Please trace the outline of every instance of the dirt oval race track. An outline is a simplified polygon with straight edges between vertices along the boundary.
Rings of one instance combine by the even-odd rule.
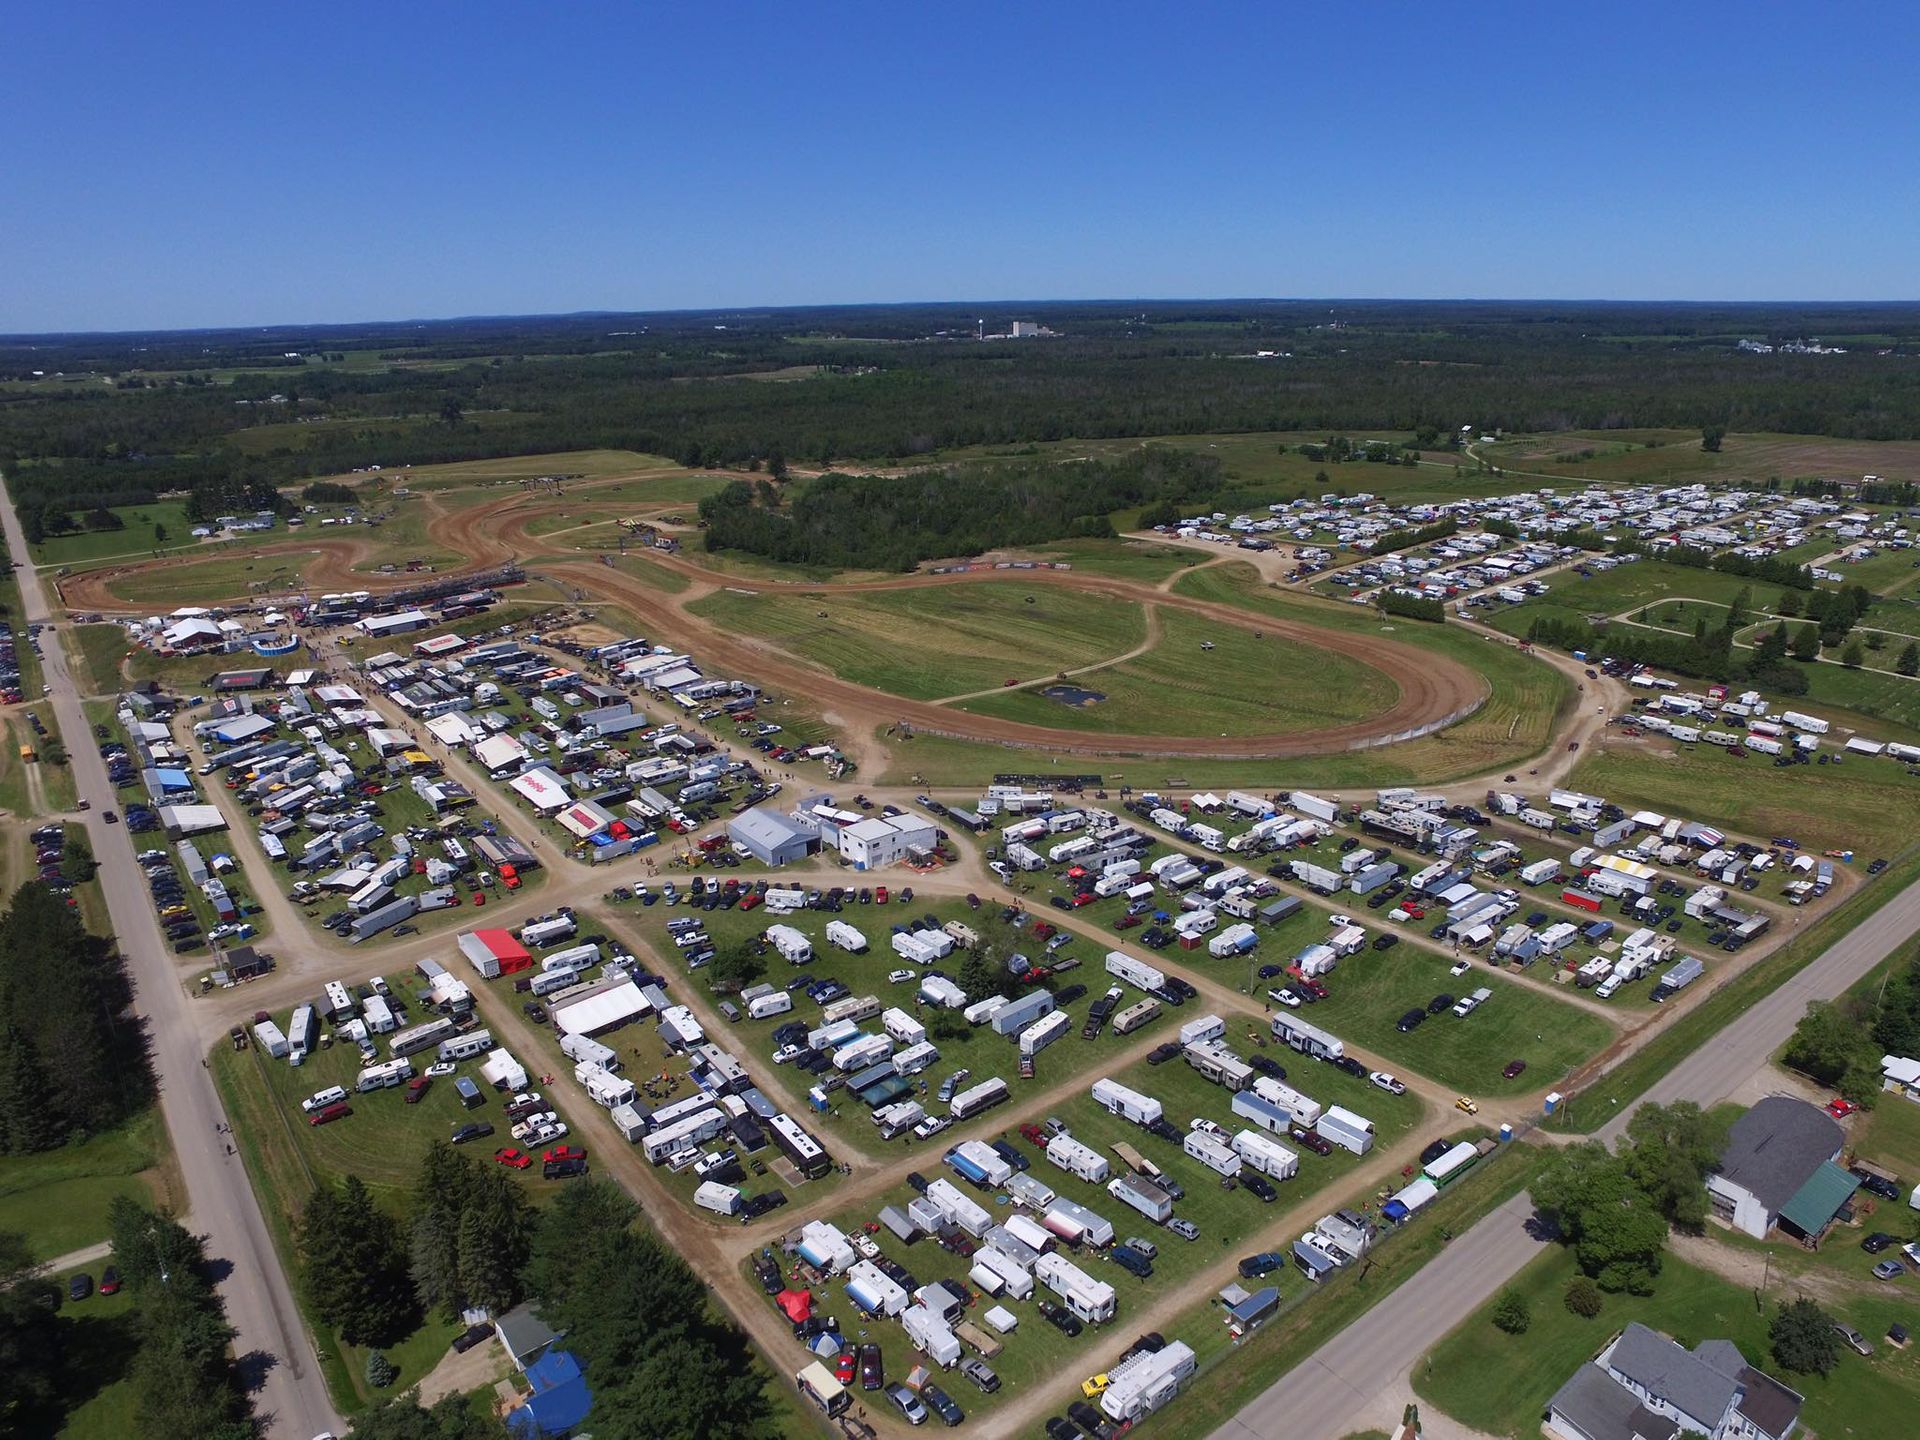
[[[1351,751],[1456,721],[1483,704],[1490,691],[1485,678],[1463,664],[1395,638],[1328,629],[1175,594],[1146,584],[1064,570],[975,571],[841,584],[796,582],[754,585],[704,568],[688,557],[649,552],[646,561],[675,570],[694,583],[672,595],[608,566],[579,559],[528,533],[529,522],[555,508],[548,498],[516,492],[501,499],[434,516],[427,531],[435,545],[468,557],[466,565],[431,576],[439,580],[517,560],[545,577],[624,609],[644,626],[673,637],[715,670],[739,672],[770,689],[805,697],[846,727],[866,733],[897,724],[952,738],[1070,754],[1229,758],[1289,758]],[[1055,586],[1124,601],[1175,608],[1223,625],[1337,652],[1383,673],[1398,689],[1395,703],[1361,722],[1260,736],[1179,737],[1151,734],[1102,734],[995,719],[858,685],[765,642],[720,628],[687,610],[690,603],[726,586],[823,597],[910,588],[1015,580],[1023,584]],[[245,552],[250,556],[309,555],[302,581],[308,591],[391,589],[420,582],[426,575],[371,575],[352,568],[366,562],[371,548],[365,541],[332,538],[278,543]],[[196,562],[189,556],[82,573],[61,581],[61,597],[71,610],[152,613],[111,593],[114,578]],[[250,596],[203,596],[200,603],[244,603]]]

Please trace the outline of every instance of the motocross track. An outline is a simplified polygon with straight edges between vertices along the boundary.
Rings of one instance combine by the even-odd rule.
[[[896,725],[965,740],[1073,754],[1232,758],[1300,757],[1351,750],[1467,713],[1487,698],[1487,682],[1470,668],[1397,639],[1316,627],[1183,596],[1143,583],[1064,570],[987,570],[846,583],[755,583],[709,571],[685,556],[648,551],[644,560],[677,571],[694,583],[678,594],[667,594],[611,567],[583,559],[528,533],[530,522],[565,505],[546,495],[518,492],[448,513],[438,507],[426,530],[434,545],[468,557],[463,566],[433,574],[439,580],[518,561],[575,590],[619,606],[648,628],[672,635],[713,667],[750,676],[768,688],[805,696],[858,736]],[[1264,736],[1187,737],[1101,734],[1007,721],[892,695],[850,682],[765,642],[723,629],[688,611],[689,604],[725,586],[820,597],[1017,579],[1022,584],[1057,586],[1127,602],[1175,607],[1215,623],[1336,651],[1386,674],[1399,691],[1394,704],[1361,722]],[[373,552],[366,540],[330,539],[264,545],[248,555],[310,555],[302,577],[307,590],[379,590],[421,583],[421,574],[374,575],[353,570]],[[61,581],[61,596],[70,609],[110,613],[152,609],[132,606],[107,588],[115,577],[194,561],[192,557],[90,571]],[[204,596],[201,603],[245,602],[249,596]]]

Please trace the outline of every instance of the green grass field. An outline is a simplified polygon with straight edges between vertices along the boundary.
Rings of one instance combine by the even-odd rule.
[[[128,653],[135,648],[126,631],[116,623],[77,625],[66,632],[70,655],[77,654],[80,663],[75,672],[91,694],[118,694],[122,687],[121,665]]]
[[[112,512],[123,522],[123,528],[58,535],[31,547],[33,563],[41,567],[79,566],[116,556],[144,557],[157,549],[165,550],[196,545],[190,533],[196,522],[188,518],[185,501],[156,501],[145,505],[115,507]],[[155,526],[165,529],[165,539],[155,536]]]
[[[123,1195],[151,1204],[167,1198],[163,1174],[170,1152],[164,1126],[156,1111],[148,1110],[85,1142],[35,1154],[0,1157],[0,1229],[24,1235],[35,1258],[50,1259],[107,1239],[107,1211],[113,1199]]]
[[[60,1420],[56,1428],[39,1430],[31,1416],[17,1433],[24,1435],[50,1434],[58,1440],[117,1440],[136,1433],[135,1393],[128,1374],[135,1347],[133,1292],[124,1288],[110,1297],[94,1293],[84,1301],[65,1303],[61,1307],[64,1347]],[[62,1271],[50,1277],[60,1286],[64,1297],[66,1282],[75,1271]],[[98,1281],[100,1262],[83,1268]]]
[[[1395,1063],[1476,1098],[1530,1091],[1557,1081],[1582,1062],[1602,1052],[1615,1033],[1600,1016],[1562,1004],[1551,996],[1505,981],[1500,973],[1480,963],[1462,977],[1450,977],[1447,958],[1403,945],[1385,953],[1367,950],[1346,960],[1326,980],[1331,996],[1304,1013],[1304,1018]],[[1444,993],[1459,998],[1482,986],[1493,989],[1493,998],[1463,1019],[1445,1010],[1404,1035],[1395,1027],[1402,1014]],[[1513,1060],[1526,1062],[1526,1073],[1509,1081],[1501,1070]]]
[[[526,455],[410,467],[383,471],[379,477],[349,474],[317,478],[335,483],[363,485],[372,478],[418,490],[435,491],[465,487],[510,484],[549,475],[592,479],[678,468],[676,462],[667,457],[620,450],[587,450]]]
[[[1601,1315],[1588,1320],[1569,1313],[1560,1297],[1577,1270],[1570,1251],[1555,1247],[1529,1264],[1513,1286],[1529,1300],[1532,1322],[1526,1333],[1511,1336],[1493,1327],[1487,1306],[1459,1327],[1413,1370],[1415,1393],[1461,1423],[1487,1433],[1520,1439],[1536,1434],[1547,1402],[1579,1365],[1592,1358],[1627,1322],[1637,1321],[1691,1345],[1712,1337],[1733,1340],[1748,1361],[1805,1395],[1802,1425],[1824,1436],[1889,1436],[1904,1433],[1920,1391],[1920,1354],[1891,1348],[1882,1337],[1895,1320],[1911,1322],[1910,1307],[1899,1298],[1874,1296],[1824,1307],[1852,1323],[1876,1344],[1876,1354],[1864,1359],[1843,1348],[1837,1368],[1827,1377],[1783,1372],[1770,1355],[1766,1330],[1774,1306],[1792,1296],[1784,1288],[1774,1291],[1762,1313],[1751,1293],[1713,1274],[1668,1258],[1651,1296],[1609,1295]]]
[[[1349,723],[1389,708],[1398,698],[1398,688],[1387,675],[1330,649],[1216,625],[1172,607],[1159,607],[1161,637],[1151,650],[1135,658],[1074,676],[1074,684],[1108,697],[1094,705],[1067,705],[1029,687],[977,698],[958,707],[972,713],[1037,725],[1084,730],[1092,734],[1268,735]]]
[[[694,613],[732,630],[763,637],[854,682],[913,699],[932,699],[998,686],[1011,677],[1024,681],[1114,657],[1142,643],[1146,633],[1141,608],[1131,603],[1044,586],[1027,587],[1011,582],[942,586],[824,599],[802,595],[718,593],[693,603]]]
[[[223,551],[215,558],[135,571],[113,577],[105,583],[113,595],[129,603],[162,606],[207,602],[252,594],[279,594],[300,588],[302,557],[296,555],[250,556],[244,551]]]
[[[1265,765],[1261,771],[1269,785],[1296,784],[1334,788],[1436,782],[1481,773],[1538,753],[1548,742],[1556,722],[1575,698],[1572,683],[1545,663],[1453,624],[1432,625],[1410,622],[1391,625],[1393,637],[1457,660],[1487,678],[1492,695],[1473,715],[1437,735],[1374,750]],[[1353,606],[1318,604],[1263,587],[1251,565],[1216,566],[1180,577],[1175,591],[1336,629],[1377,631],[1383,627],[1379,617]]]
[[[1667,620],[1669,603],[1680,598],[1704,600],[1724,606],[1732,603],[1743,590],[1748,591],[1750,609],[1771,611],[1779,595],[1779,588],[1715,571],[1683,567],[1644,558],[1586,578],[1568,570],[1548,578],[1549,594],[1517,604],[1490,608],[1485,622],[1506,633],[1522,638],[1536,618],[1584,620],[1590,615],[1637,617],[1639,610],[1649,608],[1648,622],[1669,627],[1681,626],[1691,634],[1693,613],[1681,611],[1677,620]]]
[[[1600,794],[1631,810],[1637,807],[1679,813],[1764,839],[1776,834],[1791,835],[1809,849],[1851,848],[1867,859],[1897,853],[1912,839],[1911,807],[1920,801],[1920,780],[1906,774],[1906,767],[1882,758],[1852,756],[1842,765],[1777,767],[1760,754],[1737,759],[1710,745],[1687,747],[1663,740],[1626,744],[1598,744],[1583,755],[1568,783],[1577,789]]]

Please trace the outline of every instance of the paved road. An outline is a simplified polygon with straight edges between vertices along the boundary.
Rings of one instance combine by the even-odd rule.
[[[243,1367],[258,1378],[255,1402],[270,1434],[299,1440],[342,1427],[328,1399],[314,1353],[240,1160],[216,1128],[227,1120],[207,1071],[190,1000],[183,989],[156,920],[132,844],[122,825],[105,823],[102,812],[114,794],[57,636],[43,646],[42,666],[61,734],[67,743],[80,796],[93,798],[96,808],[83,816],[110,918],[135,986],[135,1008],[149,1022],[161,1106],[183,1174],[195,1227],[208,1237],[209,1254],[233,1266],[221,1289]],[[0,520],[13,556],[27,622],[50,619],[45,594],[5,484],[0,480]]]
[[[1529,1231],[1530,1202],[1521,1195],[1482,1219],[1397,1290],[1275,1382],[1214,1433],[1213,1440],[1335,1440],[1358,1429],[1360,1414],[1451,1330],[1511,1280],[1536,1254],[1540,1243]],[[1688,1099],[1707,1107],[1739,1090],[1787,1037],[1810,1001],[1835,998],[1911,938],[1920,927],[1920,882],[1901,892],[1790,981],[1774,989],[1652,1087],[1643,1098],[1662,1103]],[[1625,1129],[1625,1110],[1598,1133],[1610,1143]]]

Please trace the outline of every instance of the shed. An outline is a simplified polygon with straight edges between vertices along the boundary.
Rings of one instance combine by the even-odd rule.
[[[1778,1219],[1783,1226],[1797,1232],[1810,1241],[1817,1241],[1860,1187],[1860,1179],[1829,1160],[1818,1168],[1780,1210]]]

